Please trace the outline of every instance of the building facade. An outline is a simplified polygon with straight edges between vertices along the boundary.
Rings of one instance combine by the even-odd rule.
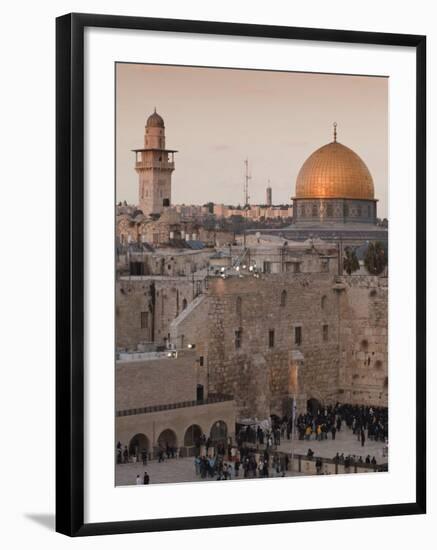
[[[182,457],[199,452],[199,439],[203,433],[215,444],[219,442],[226,444],[229,438],[234,438],[235,428],[235,404],[232,396],[208,392],[206,367],[202,357],[194,350],[185,349],[173,354],[165,352],[150,352],[134,354],[123,354],[116,363],[116,440],[129,448],[130,454],[140,456],[142,451],[146,451],[150,457],[156,457],[159,451],[168,447],[176,449]]]

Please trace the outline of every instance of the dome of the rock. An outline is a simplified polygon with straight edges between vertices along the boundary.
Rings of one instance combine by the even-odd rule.
[[[374,200],[374,188],[372,176],[363,160],[351,149],[336,141],[333,141],[315,151],[304,163],[297,176],[295,197],[300,199],[327,198],[361,199]]]

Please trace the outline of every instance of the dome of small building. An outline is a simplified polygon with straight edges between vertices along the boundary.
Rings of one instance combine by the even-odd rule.
[[[374,199],[374,186],[372,177],[365,163],[353,150],[336,141],[336,134],[334,134],[334,141],[316,150],[304,163],[297,176],[295,197],[303,199],[308,198],[334,198],[357,199]]]
[[[157,127],[164,128],[164,121],[162,117],[157,113],[155,108],[153,113],[148,117],[146,125],[148,127]]]

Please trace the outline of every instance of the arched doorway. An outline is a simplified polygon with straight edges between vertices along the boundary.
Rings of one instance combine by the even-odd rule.
[[[311,414],[316,415],[322,408],[320,401],[314,398],[310,398],[307,402],[307,409]]]
[[[202,433],[201,426],[194,424],[187,428],[184,438],[184,447],[190,447],[199,446]]]
[[[132,437],[129,443],[129,455],[137,457],[138,460],[141,455],[141,452],[145,450],[148,453],[150,449],[149,439],[142,433],[138,433]]]
[[[221,420],[215,422],[214,423],[211,428],[210,435],[211,440],[215,443],[222,442],[226,442],[227,440],[227,426],[225,422]]]
[[[165,429],[159,436],[157,442],[159,447],[165,450],[167,447],[172,448],[176,448],[177,446],[177,439],[176,435],[174,431],[170,429]]]

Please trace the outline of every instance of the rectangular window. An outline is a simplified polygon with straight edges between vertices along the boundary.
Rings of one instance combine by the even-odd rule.
[[[328,341],[329,337],[329,329],[328,325],[323,325],[323,341]]]
[[[295,326],[295,344],[297,345],[301,345],[302,339],[302,328],[301,326],[297,326],[296,328]]]
[[[140,319],[141,325],[141,329],[147,329],[148,327],[148,312],[141,312],[140,316],[141,320]]]
[[[239,329],[235,331],[235,349],[240,349],[242,344],[242,329]]]
[[[204,356],[200,356],[199,359],[199,364],[200,366],[204,366]]]
[[[264,261],[263,264],[263,272],[266,273],[271,273],[271,262],[267,261]]]
[[[273,348],[274,347],[275,333],[273,329],[272,329],[270,330],[269,331],[269,348]]]

